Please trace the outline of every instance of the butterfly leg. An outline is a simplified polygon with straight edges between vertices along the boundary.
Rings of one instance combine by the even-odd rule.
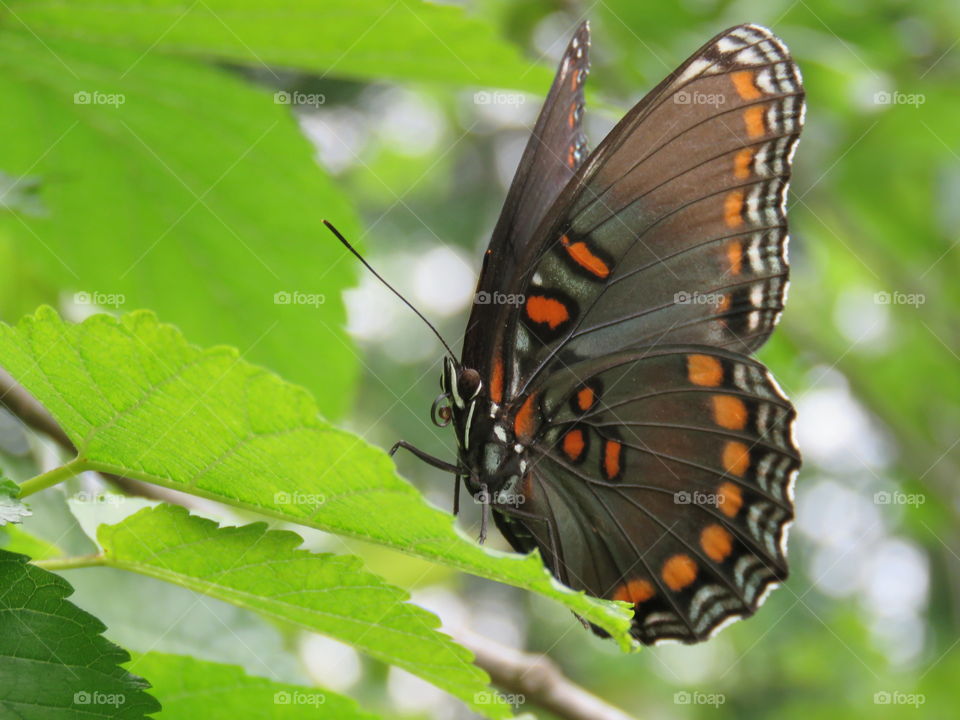
[[[462,476],[457,473],[455,481],[453,504],[453,515],[456,516],[459,514],[459,505],[461,484]]]
[[[484,483],[480,485],[479,497],[481,500],[481,524],[478,541],[481,544],[485,543],[487,532],[488,513],[490,504],[490,499],[486,484]]]
[[[389,456],[393,456],[399,448],[406,449],[422,461],[436,468],[456,474],[460,472],[460,468],[456,465],[452,464],[428,454],[408,442],[401,440],[394,444],[389,452]]]

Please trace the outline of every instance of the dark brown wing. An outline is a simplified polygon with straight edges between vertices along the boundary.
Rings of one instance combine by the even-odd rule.
[[[467,325],[462,360],[464,366],[477,369],[489,387],[492,381],[493,367],[493,346],[502,347],[503,319],[511,308],[500,302],[495,293],[509,294],[515,292],[502,282],[513,275],[518,258],[525,254],[537,228],[586,155],[586,143],[581,128],[584,105],[583,90],[589,67],[590,32],[588,22],[579,25],[565,52],[552,85],[523,154],[487,251],[477,289],[477,297],[482,301],[475,304]]]
[[[537,403],[543,422],[531,450],[532,465],[514,507],[500,506],[494,518],[513,545],[522,550],[538,548],[552,572],[566,584],[599,597],[631,601],[636,607],[633,634],[645,644],[667,639],[694,642],[705,639],[729,619],[753,614],[770,588],[787,576],[785,549],[787,527],[793,516],[793,483],[801,461],[793,439],[794,410],[761,363],[733,352],[698,346],[669,345],[584,361],[552,374]]]
[[[785,200],[792,157],[803,120],[803,92],[799,73],[784,46],[770,31],[754,26],[737,26],[715,37],[629,112],[587,160],[541,224],[515,272],[522,277],[500,280],[526,298],[510,317],[506,340],[509,347],[526,348],[510,357],[504,372],[505,398],[525,394],[554,363],[599,356],[625,348],[661,342],[704,344],[749,353],[763,343],[780,316],[787,287],[787,230]]]

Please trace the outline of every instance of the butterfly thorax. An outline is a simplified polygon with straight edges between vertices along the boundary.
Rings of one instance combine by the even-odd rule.
[[[441,378],[442,397],[449,400],[449,415],[456,433],[458,445],[458,463],[463,469],[468,490],[475,496],[487,491],[493,504],[513,504],[522,478],[528,468],[527,448],[516,440],[510,421],[508,409],[491,400],[475,370],[458,367],[448,357]]]

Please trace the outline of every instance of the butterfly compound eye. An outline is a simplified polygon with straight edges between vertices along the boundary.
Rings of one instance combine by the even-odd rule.
[[[481,386],[481,381],[479,373],[475,369],[468,368],[460,371],[457,381],[457,386],[459,397],[467,399],[472,399],[479,393]]]

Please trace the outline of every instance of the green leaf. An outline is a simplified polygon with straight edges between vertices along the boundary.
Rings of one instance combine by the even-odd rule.
[[[364,570],[357,557],[295,550],[303,539],[289,531],[268,531],[265,523],[220,528],[213,521],[189,515],[183,507],[164,505],[145,509],[115,525],[101,525],[97,538],[104,551],[104,564],[158,578],[345,642],[373,657],[406,670],[447,691],[491,718],[510,717],[508,706],[495,702],[486,673],[472,664],[472,655],[436,629],[440,622],[429,612],[407,602],[408,594]]]
[[[33,559],[43,559],[63,556],[63,550],[57,546],[32,534],[27,532],[20,525],[7,525],[0,529],[0,546],[10,552],[26,555]]]
[[[255,720],[297,720],[301,718],[312,720],[376,720],[377,716],[361,710],[353,700],[327,690],[285,684],[246,674],[240,667],[198,660],[187,656],[151,652],[135,657],[128,667],[151,678],[153,694],[161,700],[165,715],[180,720],[233,720],[240,718]]]
[[[565,588],[550,576],[537,556],[495,552],[478,546],[453,529],[453,517],[427,504],[418,491],[396,475],[391,458],[353,434],[336,429],[318,417],[316,404],[306,391],[242,360],[229,348],[202,350],[189,345],[175,328],[159,323],[151,313],[137,312],[120,318],[97,315],[78,325],[65,324],[52,309],[42,308],[15,327],[0,325],[0,364],[53,414],[79,450],[72,464],[22,485],[25,495],[83,469],[94,469],[135,478],[206,497],[288,521],[374,542],[442,564],[549,596],[610,632],[625,649],[632,647],[628,606],[595,599]]]
[[[72,589],[63,578],[28,564],[26,556],[0,551],[0,705],[0,715],[31,720],[67,720],[81,715],[86,718],[140,718],[161,708],[144,690],[149,684],[118,666],[129,660],[129,654],[100,635],[106,629],[99,620],[67,601]]]
[[[20,523],[24,517],[29,517],[32,513],[19,498],[20,489],[18,485],[8,478],[0,477],[0,527],[4,526],[10,523]]]
[[[353,281],[353,265],[320,221],[326,215],[352,237],[358,228],[349,204],[312,159],[314,153],[287,108],[224,71],[161,55],[55,39],[40,41],[28,34],[0,31],[0,102],[10,110],[0,115],[0,170],[10,175],[40,177],[39,200],[46,212],[40,216],[0,213],[0,229],[27,250],[24,262],[43,270],[50,283],[73,294],[79,301],[113,309],[148,307],[162,313],[202,342],[233,344],[251,357],[322,393],[320,410],[332,417],[342,413],[350,401],[357,362],[343,329],[341,291]],[[298,293],[316,297],[313,304],[276,304],[275,293]]]
[[[305,0],[278,0],[270,4],[269,12],[244,0],[211,0],[190,4],[175,0],[137,0],[120,6],[98,3],[30,2],[16,2],[6,22],[14,28],[22,23],[44,37],[65,36],[130,46],[143,50],[180,53],[254,65],[272,64],[356,78],[424,80],[519,88],[542,92],[550,83],[549,70],[523,59],[516,47],[499,38],[490,23],[467,15],[461,8],[410,0],[326,0],[322,3]]]

